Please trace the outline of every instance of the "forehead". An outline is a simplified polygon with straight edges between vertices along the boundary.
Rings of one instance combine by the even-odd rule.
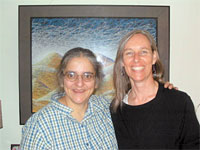
[[[70,59],[66,66],[65,70],[79,72],[89,72],[94,71],[94,68],[91,62],[87,57],[82,57],[83,56],[79,57],[75,57]]]
[[[124,47],[124,49],[131,48],[138,48],[142,47],[147,48],[151,48],[151,44],[149,40],[145,35],[141,34],[136,34],[132,36],[127,42]]]

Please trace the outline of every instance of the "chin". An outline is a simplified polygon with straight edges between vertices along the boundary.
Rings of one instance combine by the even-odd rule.
[[[88,102],[89,98],[75,98],[74,101],[75,103],[80,104]]]
[[[140,82],[145,80],[145,78],[143,77],[134,77],[132,78],[134,82]]]

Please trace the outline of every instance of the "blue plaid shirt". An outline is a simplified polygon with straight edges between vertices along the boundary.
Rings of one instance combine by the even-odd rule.
[[[72,109],[58,102],[58,100],[62,95],[56,95],[52,98],[52,102],[47,105],[40,110],[36,113],[32,115],[26,123],[22,130],[21,150],[67,150],[65,149],[74,150],[114,150],[118,149],[117,144],[116,138],[114,132],[113,124],[112,123],[109,109],[110,101],[107,100],[101,97],[95,96],[94,95],[90,97],[88,108],[85,114],[84,118],[80,123],[71,116]]]

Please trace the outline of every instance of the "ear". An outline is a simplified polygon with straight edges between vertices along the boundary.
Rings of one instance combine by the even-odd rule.
[[[98,88],[98,84],[95,84],[95,89],[97,89]]]
[[[122,60],[121,62],[121,66],[124,67],[124,64]]]
[[[95,88],[96,90],[99,86],[99,80],[95,80]]]
[[[152,65],[154,65],[158,59],[159,55],[158,57],[158,53],[159,52],[155,51],[153,53],[153,58]]]

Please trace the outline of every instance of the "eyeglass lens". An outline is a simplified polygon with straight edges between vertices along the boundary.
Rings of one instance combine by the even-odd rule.
[[[94,78],[94,73],[90,72],[85,72],[81,75],[79,75],[75,72],[71,71],[68,71],[64,74],[66,79],[70,81],[74,81],[78,79],[78,76],[81,76],[84,81],[89,82],[87,81],[92,81]]]

